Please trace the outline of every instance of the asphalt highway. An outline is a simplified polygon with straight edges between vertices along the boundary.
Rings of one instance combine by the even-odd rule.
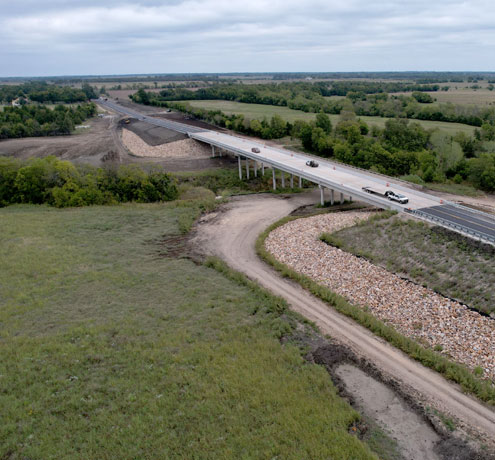
[[[495,219],[486,214],[477,213],[464,208],[461,208],[448,204],[438,206],[428,207],[417,210],[433,217],[443,219],[478,232],[485,235],[489,238],[493,238],[495,241]]]

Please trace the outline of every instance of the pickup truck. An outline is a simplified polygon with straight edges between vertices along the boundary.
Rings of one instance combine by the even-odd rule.
[[[388,190],[383,193],[374,189],[369,186],[365,186],[367,187],[362,187],[362,190],[368,193],[373,194],[384,197],[390,200],[391,201],[395,201],[401,204],[407,204],[409,201],[408,197],[404,195],[395,192],[391,190]]]

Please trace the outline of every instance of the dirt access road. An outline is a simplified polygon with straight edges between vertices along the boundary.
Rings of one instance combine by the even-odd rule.
[[[319,201],[317,192],[287,196],[259,195],[239,197],[226,204],[221,211],[207,215],[199,222],[192,243],[196,249],[206,255],[215,255],[221,257],[233,268],[245,274],[274,293],[286,299],[292,308],[317,324],[323,332],[348,346],[356,353],[373,363],[385,374],[399,382],[406,392],[422,403],[454,417],[465,429],[479,433],[485,440],[495,440],[495,412],[473,398],[462,393],[459,387],[447,381],[437,373],[424,367],[353,321],[337,312],[294,283],[282,277],[258,257],[255,250],[255,243],[258,235],[272,223],[289,214],[298,207]]]

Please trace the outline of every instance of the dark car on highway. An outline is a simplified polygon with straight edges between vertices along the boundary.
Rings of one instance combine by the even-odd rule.
[[[308,160],[306,163],[307,166],[314,167],[318,167],[319,165],[316,161],[312,160]]]

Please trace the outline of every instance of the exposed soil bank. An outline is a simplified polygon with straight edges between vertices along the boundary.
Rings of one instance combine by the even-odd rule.
[[[415,413],[401,401],[395,393],[382,383],[374,379],[358,368],[349,364],[344,364],[337,367],[335,371],[345,385],[347,391],[353,398],[356,409],[374,420],[396,440],[404,457],[413,460],[436,460],[440,458],[435,452],[435,447],[440,440],[440,436]]]

